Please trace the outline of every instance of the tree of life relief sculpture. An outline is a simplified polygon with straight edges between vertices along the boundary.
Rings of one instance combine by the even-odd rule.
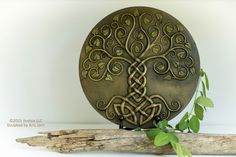
[[[85,41],[80,58],[80,76],[83,88],[87,97],[94,108],[106,118],[118,124],[122,121],[126,127],[132,128],[139,127],[147,128],[153,126],[153,122],[156,118],[163,119],[169,119],[176,115],[185,107],[192,97],[198,81],[199,63],[199,59],[197,49],[191,36],[184,26],[175,18],[164,12],[156,9],[144,7],[133,7],[120,10],[108,16],[98,23],[90,33]],[[167,85],[160,88],[155,88],[155,80],[160,87],[162,83]]]

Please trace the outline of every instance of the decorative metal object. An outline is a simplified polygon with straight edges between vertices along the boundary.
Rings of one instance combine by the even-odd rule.
[[[120,124],[127,128],[137,128],[135,127],[148,128],[153,127],[153,121],[160,119],[171,119],[181,112],[190,101],[196,89],[199,77],[200,65],[199,57],[196,45],[190,34],[184,26],[176,19],[170,15],[160,10],[146,7],[130,7],[114,12],[103,19],[92,29],[84,43],[81,53],[79,67],[80,78],[84,92],[92,106],[102,115],[106,118],[115,123]]]

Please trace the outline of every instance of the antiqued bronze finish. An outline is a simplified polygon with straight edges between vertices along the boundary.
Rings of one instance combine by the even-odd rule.
[[[96,110],[106,118],[113,122],[118,124],[122,123],[126,128],[134,128],[138,127],[147,128],[153,127],[153,120],[158,119],[171,119],[181,112],[189,102],[195,92],[199,77],[200,62],[196,45],[187,29],[176,19],[170,15],[162,11],[153,8],[143,7],[130,7],[114,12],[103,19],[92,29],[84,43],[81,53],[79,67],[80,77],[83,89],[89,101]]]

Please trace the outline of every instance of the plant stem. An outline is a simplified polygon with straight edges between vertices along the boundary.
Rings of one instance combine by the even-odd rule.
[[[195,100],[196,102],[197,97],[199,90],[198,92],[200,81],[201,83],[201,77],[199,77],[198,84],[196,90],[194,99],[194,103],[190,112],[189,115],[192,115],[195,105]]]

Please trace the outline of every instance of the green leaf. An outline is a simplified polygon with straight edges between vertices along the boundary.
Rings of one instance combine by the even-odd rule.
[[[153,129],[152,129],[146,132],[147,137],[152,140],[154,140],[156,135],[160,133],[160,132],[164,132],[159,128],[155,128]]]
[[[170,142],[174,142],[178,143],[179,141],[179,140],[175,133],[171,132],[166,133],[168,134],[170,141]]]
[[[189,126],[187,121],[180,121],[179,126],[179,128],[178,129],[182,132],[188,128]]]
[[[192,116],[190,120],[189,125],[191,129],[194,133],[198,133],[200,128],[200,123],[198,118],[194,115],[195,116]]]
[[[178,143],[174,144],[176,145],[176,153],[178,157],[183,157],[183,153],[181,145]]]
[[[154,144],[157,146],[162,146],[167,145],[170,141],[168,134],[164,132],[161,132],[157,135],[156,136],[154,140]]]
[[[205,85],[203,81],[202,82],[201,80],[202,84],[203,95],[206,96],[206,89]]]
[[[192,157],[192,155],[189,149],[188,149],[184,146],[179,143],[171,143],[173,148],[175,151],[178,157],[183,157],[187,156],[188,157]]]
[[[214,103],[213,102],[210,98],[204,96],[200,96],[196,99],[196,103],[203,106],[204,107],[214,107]]]
[[[168,125],[168,121],[164,119],[165,120],[160,121],[158,124],[159,128],[163,130],[166,129],[167,125]]]
[[[179,123],[177,123],[175,127],[178,131],[179,129]]]
[[[204,96],[204,95],[202,91],[200,91],[200,95],[203,96]]]
[[[139,127],[136,128],[131,131],[139,131],[143,130]]]
[[[186,121],[184,120],[188,119],[189,115],[187,111],[181,119],[180,122],[182,121]]]
[[[207,74],[205,73],[204,77],[205,75],[205,81],[207,90],[209,90],[209,82]]]
[[[202,78],[205,74],[204,70],[202,69],[200,69],[200,75]]]
[[[201,120],[203,120],[203,115],[204,111],[202,107],[196,103],[194,105],[194,111],[196,116]]]
[[[180,130],[182,132],[186,129],[188,128],[188,122],[185,120],[187,120],[189,116],[188,112],[187,111],[176,126],[176,129]]]
[[[171,145],[172,147],[175,151],[176,153],[176,144],[179,144],[175,142],[171,142]]]
[[[172,128],[173,128],[173,125],[172,127],[169,123],[167,126],[167,127]]]
[[[192,155],[189,149],[188,149],[182,145],[182,148],[184,156],[192,157]]]

